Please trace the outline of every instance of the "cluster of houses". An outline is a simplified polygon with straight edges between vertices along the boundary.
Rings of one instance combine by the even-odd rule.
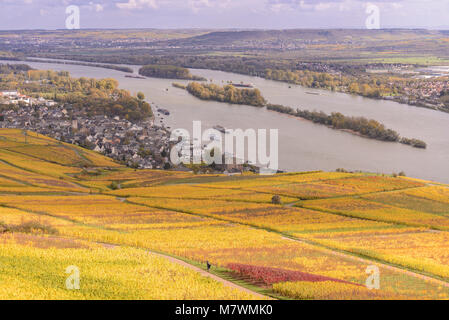
[[[170,166],[168,156],[170,148],[170,131],[162,126],[155,126],[152,119],[142,120],[134,123],[118,117],[102,115],[88,116],[85,112],[73,109],[70,105],[49,107],[45,105],[29,105],[9,109],[0,115],[0,127],[25,129],[34,131],[59,140],[89,148],[117,160],[126,165],[137,168],[160,169],[166,169]]]
[[[9,104],[27,106],[40,105],[44,105],[49,107],[57,105],[56,104],[56,102],[42,98],[42,97],[37,98],[33,98],[26,95],[22,94],[17,91],[0,91],[0,104]]]
[[[402,95],[394,96],[390,96],[384,97],[384,99],[397,101],[397,102],[429,108],[436,109],[444,111],[448,111],[448,109],[441,100],[441,96],[443,92],[449,92],[449,81],[431,79],[433,80],[412,81],[403,88],[404,93]]]
[[[417,83],[413,83],[409,87],[403,88],[407,96],[416,97],[420,100],[422,100],[430,104],[438,106],[441,102],[440,101],[440,97],[442,92],[449,91],[449,81],[444,81],[434,80],[432,81],[421,81]]]

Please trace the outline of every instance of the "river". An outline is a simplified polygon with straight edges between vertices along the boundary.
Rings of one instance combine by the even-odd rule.
[[[144,93],[148,101],[159,107],[167,109],[172,113],[162,121],[172,128],[184,128],[192,132],[192,120],[201,120],[204,128],[220,125],[232,129],[279,129],[279,168],[288,171],[331,170],[341,168],[379,173],[390,173],[404,171],[407,175],[412,177],[449,183],[449,114],[383,100],[377,100],[321,90],[313,90],[299,86],[248,76],[218,71],[191,69],[192,74],[212,79],[217,85],[227,81],[253,83],[260,89],[264,97],[271,103],[330,113],[336,111],[352,116],[362,116],[377,120],[406,137],[424,140],[427,144],[427,149],[418,149],[397,143],[382,142],[368,139],[296,118],[255,107],[240,105],[234,105],[196,99],[185,91],[171,86],[172,82],[188,84],[186,81],[151,78],[143,79],[126,78],[124,72],[89,66],[67,65],[52,63],[26,62],[35,69],[65,70],[75,77],[114,78],[118,80],[121,88],[129,90],[133,93],[140,91]],[[22,62],[0,61],[2,63],[24,63]],[[138,66],[131,66],[137,72]],[[312,91],[320,94],[309,94]]]

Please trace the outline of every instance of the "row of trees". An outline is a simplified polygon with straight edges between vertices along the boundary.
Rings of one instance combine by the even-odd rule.
[[[139,69],[139,74],[144,76],[161,78],[172,79],[179,79],[190,80],[203,81],[207,79],[191,75],[190,71],[186,68],[169,65],[145,65]]]
[[[363,75],[360,74],[356,76],[352,75],[336,74],[306,70],[276,70],[266,69],[264,77],[267,79],[281,81],[300,85],[306,87],[324,89],[335,91],[341,91],[372,98],[379,98],[386,95],[394,95],[400,93],[407,84],[407,80],[402,78],[394,77],[386,75],[381,76]]]
[[[221,102],[225,102],[235,104],[241,104],[261,107],[267,104],[265,100],[258,89],[240,89],[235,87],[231,85],[227,85],[223,87],[213,84],[201,84],[197,82],[191,82],[187,87],[187,91],[194,96],[203,100],[212,100]]]
[[[404,138],[401,138],[400,142],[403,144],[409,145],[417,148],[421,148],[423,149],[427,148],[427,144],[423,141],[418,139],[411,139],[403,137]]]
[[[363,136],[378,140],[385,141],[398,142],[401,136],[395,131],[387,128],[382,124],[375,120],[369,119],[362,117],[349,117],[337,112],[333,113],[329,115],[323,112],[310,111],[306,110],[298,110],[297,113],[298,116],[312,121],[318,123],[326,125],[336,129],[350,130],[358,133]]]
[[[322,124],[335,129],[345,130],[349,130],[365,137],[382,141],[398,142],[418,148],[426,148],[427,146],[425,142],[417,139],[401,138],[399,134],[395,131],[387,128],[382,124],[375,120],[362,117],[349,117],[337,112],[333,113],[329,115],[323,112],[294,109],[286,106],[269,104],[267,108],[274,111],[300,117],[312,121],[312,122]]]

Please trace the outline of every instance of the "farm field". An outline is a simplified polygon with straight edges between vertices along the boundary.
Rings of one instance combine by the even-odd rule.
[[[327,299],[449,299],[448,241],[449,237],[449,186],[412,179],[361,173],[321,172],[294,173],[265,176],[247,174],[240,176],[212,175],[197,175],[187,172],[127,169],[98,154],[30,133],[26,144],[20,130],[0,130],[0,299]],[[69,265],[79,268],[81,280],[79,290],[66,290],[66,269]],[[368,276],[367,267],[379,267],[380,289],[370,289],[365,286]],[[281,204],[272,204],[272,197],[280,196]],[[213,266],[206,272],[206,260]]]

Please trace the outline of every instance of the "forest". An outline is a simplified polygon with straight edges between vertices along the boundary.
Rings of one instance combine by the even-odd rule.
[[[139,74],[144,76],[151,77],[170,79],[190,80],[201,81],[207,80],[205,78],[192,75],[188,69],[181,67],[174,66],[170,65],[145,65],[139,69]]]
[[[334,129],[345,130],[356,133],[364,137],[382,141],[397,142],[419,148],[425,149],[427,146],[425,142],[417,139],[412,139],[401,137],[396,131],[387,128],[381,123],[375,120],[362,117],[354,117],[346,116],[338,112],[334,112],[329,115],[323,112],[294,109],[293,108],[280,105],[268,104],[267,108],[274,111],[291,115],[312,121],[312,122],[324,125]]]
[[[265,100],[258,89],[240,89],[235,87],[231,85],[227,85],[223,87],[213,84],[201,84],[197,82],[192,82],[186,88],[189,93],[200,99],[205,100],[212,100],[221,102],[225,102],[235,104],[241,104],[253,106],[262,107],[266,104]]]

